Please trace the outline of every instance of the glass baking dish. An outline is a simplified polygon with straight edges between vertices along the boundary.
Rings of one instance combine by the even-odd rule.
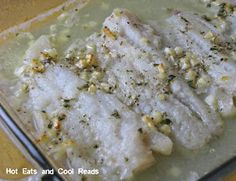
[[[34,136],[27,126],[25,121],[21,120],[23,119],[13,107],[10,99],[9,98],[9,93],[6,88],[3,88],[1,83],[0,92],[0,115],[3,120],[1,123],[1,127],[7,132],[9,136],[22,152],[33,164],[35,168],[40,169],[52,169],[57,170],[61,165],[54,160],[51,159],[49,155],[45,152],[43,147],[37,143],[37,141]],[[32,15],[28,21],[30,21],[31,25],[28,25],[24,23],[19,26],[14,27],[0,33],[2,45],[7,44],[13,40],[17,34],[18,36],[19,27],[23,30],[27,29],[27,31],[37,32],[41,25],[50,24],[59,14],[63,12],[67,9],[68,10],[72,7],[77,6],[78,1],[67,1],[63,3],[64,2],[58,2],[59,4],[53,8],[49,11],[51,13],[40,15],[37,14],[37,19],[33,18],[36,14]],[[204,181],[229,180],[236,179],[235,177],[230,178],[229,176],[236,170],[236,157],[232,157],[231,159],[223,160],[224,164],[219,165],[210,172],[205,174],[200,180]],[[43,180],[70,180],[70,178],[63,175],[60,175],[55,172],[55,175],[47,175],[41,176]],[[86,2],[84,1],[79,3],[83,4],[90,3],[88,4],[97,3],[95,1]],[[87,13],[87,11],[93,11],[92,7],[96,7],[91,5],[84,13]],[[14,66],[10,61],[8,65],[11,70]],[[26,5],[31,6],[30,1],[26,1]],[[115,3],[114,2],[115,6],[123,4]],[[5,26],[13,26],[14,23]],[[53,2],[48,1],[48,5],[49,4]],[[40,23],[38,22],[38,18],[40,19]],[[9,75],[13,72],[8,72]],[[98,3],[103,1],[99,0]],[[103,20],[98,20],[99,22]],[[9,30],[11,32],[9,35]],[[105,4],[102,5],[105,7]],[[6,87],[8,86],[6,83]]]

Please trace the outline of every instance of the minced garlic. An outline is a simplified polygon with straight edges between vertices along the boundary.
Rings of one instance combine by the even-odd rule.
[[[194,67],[200,64],[200,63],[199,59],[198,59],[194,57],[193,56],[190,60],[191,66]]]
[[[84,71],[80,73],[80,78],[84,80],[87,80],[87,82],[90,78],[90,74],[86,71]]]
[[[204,38],[211,41],[212,42],[216,43],[218,41],[218,37],[215,35],[210,31],[208,32],[204,35]]]
[[[166,47],[164,50],[165,55],[169,57],[175,58],[178,57],[179,58],[183,56],[184,54],[184,52],[182,48],[180,47],[175,47],[174,49]]]
[[[230,80],[230,76],[222,76],[221,79],[222,81],[226,81]]]
[[[87,54],[85,57],[85,58],[80,59],[79,62],[78,61],[75,65],[80,68],[84,69],[85,68],[89,68],[93,66],[96,66],[97,65],[97,61],[94,54]]]
[[[208,32],[204,35],[205,40],[206,39],[211,40],[213,37],[214,39],[214,34],[210,31]]]
[[[190,62],[188,58],[181,58],[179,61],[179,65],[182,70],[186,70],[190,68],[191,67]]]
[[[109,84],[105,83],[101,83],[100,85],[102,89],[106,92],[110,92],[111,88],[111,86]]]
[[[142,117],[142,121],[148,125],[148,127],[152,128],[156,125],[153,124],[153,118],[147,115],[145,115]]]
[[[165,80],[167,79],[167,74],[165,73],[159,73],[158,76],[160,79]]]
[[[76,142],[73,140],[70,139],[65,141],[62,143],[62,145],[67,146],[75,146]]]
[[[55,138],[57,135],[57,130],[53,129],[49,129],[48,131],[47,129],[47,134],[49,138]]]
[[[112,40],[116,40],[117,38],[117,37],[116,33],[115,33],[111,31],[110,30],[109,28],[105,26],[103,29],[103,33],[108,37],[112,39]]]
[[[32,59],[31,62],[30,66],[31,64],[31,69],[33,72],[34,73],[42,73],[46,70],[44,65],[40,60],[36,59]]]
[[[58,121],[54,121],[53,126],[56,130],[61,130],[61,123],[57,120]]]
[[[100,80],[104,77],[103,76],[102,72],[95,71],[91,73],[93,74],[91,75],[92,79],[99,80]]]
[[[154,112],[153,116],[153,120],[155,124],[159,124],[163,119],[163,116],[161,112],[157,111],[155,112]]]
[[[153,128],[155,127],[161,132],[166,135],[169,135],[171,132],[171,128],[168,124],[164,122],[165,120],[163,118],[163,114],[161,112],[157,111],[156,111],[153,116],[145,115],[142,117],[142,121],[147,124],[149,128]]]
[[[150,40],[144,37],[140,39],[141,42],[147,45],[150,45],[151,44]]]
[[[97,64],[97,62],[94,55],[92,54],[87,54],[86,56],[86,60],[89,66],[92,66]]]
[[[37,141],[39,143],[40,142],[47,143],[49,141],[49,137],[45,134],[44,134],[41,136],[40,137]]]
[[[167,97],[166,94],[161,94],[163,93],[159,94],[158,95],[158,99],[162,101],[166,100]]]
[[[183,49],[180,47],[175,47],[174,52],[175,50],[176,55],[179,57],[183,56]]]
[[[121,11],[118,9],[114,9],[114,11],[113,11],[116,18],[119,18],[121,15]]]
[[[21,90],[19,90],[23,93],[28,93],[29,91],[29,85],[25,83],[23,85],[22,83]]]
[[[174,49],[166,47],[164,50],[165,55],[167,56],[171,56],[175,57],[176,55],[176,53]]]
[[[217,100],[215,95],[211,94],[210,94],[205,98],[205,102],[209,105],[216,110],[218,106]]]
[[[51,57],[49,58],[54,58],[55,59],[58,55],[57,50],[54,48],[50,48],[52,49],[45,49],[43,52],[47,54],[48,57],[46,58]]]
[[[93,84],[89,86],[88,91],[90,93],[95,94],[97,89],[95,85],[94,86]]]
[[[165,69],[164,64],[160,63],[162,64],[160,64],[157,66],[158,70],[158,77],[163,80],[167,78],[167,74]]]
[[[50,63],[56,62],[55,61],[58,55],[57,50],[54,48],[50,48],[52,49],[46,49],[43,51],[42,51],[39,59],[43,61],[44,59],[45,61],[45,59],[50,61]]]
[[[168,135],[171,133],[171,129],[169,125],[165,124],[164,124],[160,126],[159,129],[163,134]]]
[[[157,66],[159,73],[165,73],[164,63],[163,65],[162,63]]]
[[[207,77],[205,76],[201,76],[197,81],[197,82],[196,84],[198,88],[204,88],[208,86],[209,85],[209,81]]]
[[[193,81],[196,79],[197,75],[197,73],[195,71],[191,70],[190,70],[186,73],[185,78],[186,80]]]

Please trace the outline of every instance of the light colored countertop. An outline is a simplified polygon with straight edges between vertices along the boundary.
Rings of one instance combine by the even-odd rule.
[[[18,179],[24,177],[24,176],[20,174],[14,175],[10,175],[6,174],[6,168],[16,168],[19,170],[21,170],[23,168],[32,168],[32,166],[21,153],[16,147],[10,140],[4,132],[0,128],[0,154],[0,178],[7,179]]]
[[[39,14],[59,5],[66,0],[48,0],[44,1],[40,0],[0,0],[0,5],[1,3],[0,10],[0,32],[14,25],[21,23],[30,19],[34,17]]]

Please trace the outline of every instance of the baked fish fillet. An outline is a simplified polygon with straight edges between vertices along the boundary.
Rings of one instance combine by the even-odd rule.
[[[96,47],[97,55],[101,68],[106,70],[103,81],[115,88],[113,92],[121,101],[130,106],[138,113],[151,115],[155,111],[165,112],[172,122],[171,126],[173,131],[173,134],[179,142],[187,148],[194,149],[201,147],[207,142],[212,135],[218,135],[222,130],[222,121],[218,114],[207,105],[204,101],[200,99],[188,85],[184,81],[176,80],[169,82],[169,85],[158,76],[159,73],[156,65],[162,65],[170,69],[165,71],[171,72],[171,63],[166,60],[159,50],[161,47],[161,39],[151,26],[143,24],[136,16],[126,10],[120,9],[115,9],[111,16],[106,19],[103,30],[105,32],[100,36],[94,35],[89,38],[87,44],[94,44]],[[160,100],[158,97],[162,96],[164,89],[169,89],[170,94],[166,100]],[[181,88],[181,90],[173,88],[171,91],[171,85],[173,83]],[[191,96],[189,99],[185,99],[179,92]],[[133,103],[132,97],[139,100]],[[156,40],[155,43],[149,43],[152,39]],[[109,55],[105,55],[107,50],[109,50]],[[178,74],[176,72],[172,72],[172,75]]]

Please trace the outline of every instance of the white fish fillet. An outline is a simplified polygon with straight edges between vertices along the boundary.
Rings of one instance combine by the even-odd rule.
[[[130,77],[132,77],[132,80],[142,80],[137,74],[132,72],[139,72],[144,75],[146,80],[143,80],[145,82],[156,82],[158,85],[158,80],[149,79],[149,77],[153,78],[153,75],[157,75],[158,73],[151,63],[153,61],[143,57],[139,59],[128,56],[127,55],[134,54],[135,57],[139,53],[136,47],[136,40],[133,39],[134,28],[136,32],[140,31],[138,26],[142,23],[138,19],[133,17],[129,12],[124,10],[120,10],[122,13],[121,17],[115,17],[115,13],[105,20],[104,26],[110,29],[117,30],[117,26],[121,29],[126,27],[126,31],[121,32],[117,31],[118,35],[117,42],[114,42],[108,38],[107,39],[104,44],[109,48],[114,51],[126,55],[125,59],[121,59],[119,64],[117,59],[113,61],[115,63],[111,65],[111,69],[119,82],[119,87],[124,94],[128,95],[138,91],[136,90],[140,89],[136,87],[132,90],[126,85],[122,84],[122,82],[129,82]],[[222,123],[221,119],[214,110],[212,110],[201,100],[196,96],[186,83],[178,81],[175,81],[175,85],[177,85],[180,87],[186,87],[180,91],[176,89],[171,89],[177,96],[179,98],[193,110],[199,115],[205,124],[209,128],[208,132],[214,135],[221,133],[222,129]],[[140,99],[142,100],[149,98],[144,93],[142,89],[135,95],[140,95]],[[127,21],[131,23],[128,26],[132,26],[133,23],[136,27],[132,27],[132,31],[129,31],[127,26],[123,25]],[[152,95],[151,99],[155,99],[155,93],[152,91],[156,89],[152,86],[149,91]],[[121,69],[122,67],[126,67],[126,69],[134,71],[127,73]],[[179,140],[186,138],[179,133]],[[152,32],[153,35],[155,31],[149,27],[148,32]],[[184,95],[191,95],[190,99],[185,99]],[[183,124],[189,124],[189,122],[182,120]],[[139,44],[137,45],[144,47],[145,43]],[[126,43],[120,45],[118,43],[122,41]],[[152,106],[152,110],[156,108],[149,103],[149,106]],[[148,39],[148,35],[143,35],[143,37]],[[148,91],[148,85],[146,85],[145,90]],[[205,141],[210,137],[206,136]],[[150,45],[153,49],[154,51],[154,46]],[[193,126],[187,126],[190,127],[190,131]],[[174,119],[182,119],[178,117]],[[186,143],[185,147],[189,147]],[[131,61],[128,64],[127,60]],[[166,110],[167,114],[171,111],[167,111]],[[209,115],[208,111],[212,112]],[[162,61],[166,64],[165,60]],[[134,22],[134,18],[137,21]],[[142,27],[146,27],[143,24]],[[127,63],[123,63],[125,60]],[[180,93],[183,93],[182,97]],[[162,105],[162,102],[158,103]],[[176,104],[172,104],[172,108],[173,106]],[[178,129],[172,128],[176,130]],[[202,140],[202,136],[200,139]],[[125,16],[125,18],[122,17]],[[131,46],[134,45],[134,47]]]
[[[223,122],[220,117],[220,116],[217,112],[213,110],[193,92],[189,86],[185,86],[187,85],[181,80],[176,79],[172,84],[172,89],[176,96],[178,97],[187,105],[193,110],[194,110],[208,128],[210,132],[214,135],[218,135],[222,132],[223,128]]]
[[[78,76],[64,66],[59,65],[48,65],[44,73],[34,74],[26,79],[21,75],[22,80],[30,85],[29,92],[29,109],[33,111],[33,114],[39,134],[43,134],[50,121],[49,119],[62,112],[66,113],[67,117],[62,124],[63,130],[70,138],[77,140],[79,151],[73,151],[73,156],[70,150],[67,150],[67,154],[70,155],[70,163],[73,167],[80,166],[91,168],[100,168],[103,179],[110,180],[113,176],[115,180],[128,178],[132,176],[134,171],[141,170],[155,162],[151,150],[162,153],[167,155],[171,153],[173,143],[167,136],[154,130],[148,130],[141,120],[141,116],[129,110],[127,106],[123,104],[114,96],[101,92],[95,96],[88,93],[80,93],[79,89],[85,85],[85,81],[80,79]],[[27,52],[27,57],[35,58],[40,55],[34,52],[42,52],[41,44],[45,39],[39,38]],[[72,100],[72,104],[70,109],[63,107],[63,100]],[[85,113],[89,118],[89,126],[79,121],[84,118]],[[87,152],[96,144],[100,145],[98,150],[90,154]],[[121,119],[116,119],[111,116],[114,111],[119,111]],[[57,148],[50,153],[55,153],[61,148]],[[141,135],[139,131],[140,128],[144,131]],[[104,164],[99,164],[101,160]],[[26,62],[26,66],[30,63]],[[45,112],[47,115],[45,118]],[[112,173],[118,173],[113,175]]]
[[[200,23],[196,17],[192,15],[192,19],[190,15],[186,16],[185,13],[181,13],[174,15],[168,19],[168,23],[172,25],[174,24],[170,30],[167,36],[169,35],[177,45],[191,51],[201,58],[204,62],[204,64],[209,68],[208,72],[213,78],[218,85],[228,90],[233,94],[236,92],[236,65],[233,58],[228,59],[225,61],[221,61],[225,59],[224,53],[223,54],[211,49],[215,45],[209,40],[205,39],[201,33],[202,32],[214,31],[211,26],[208,28],[205,26],[206,22],[204,24]],[[226,80],[221,80],[225,75],[229,78]],[[199,27],[196,30],[195,27]]]

